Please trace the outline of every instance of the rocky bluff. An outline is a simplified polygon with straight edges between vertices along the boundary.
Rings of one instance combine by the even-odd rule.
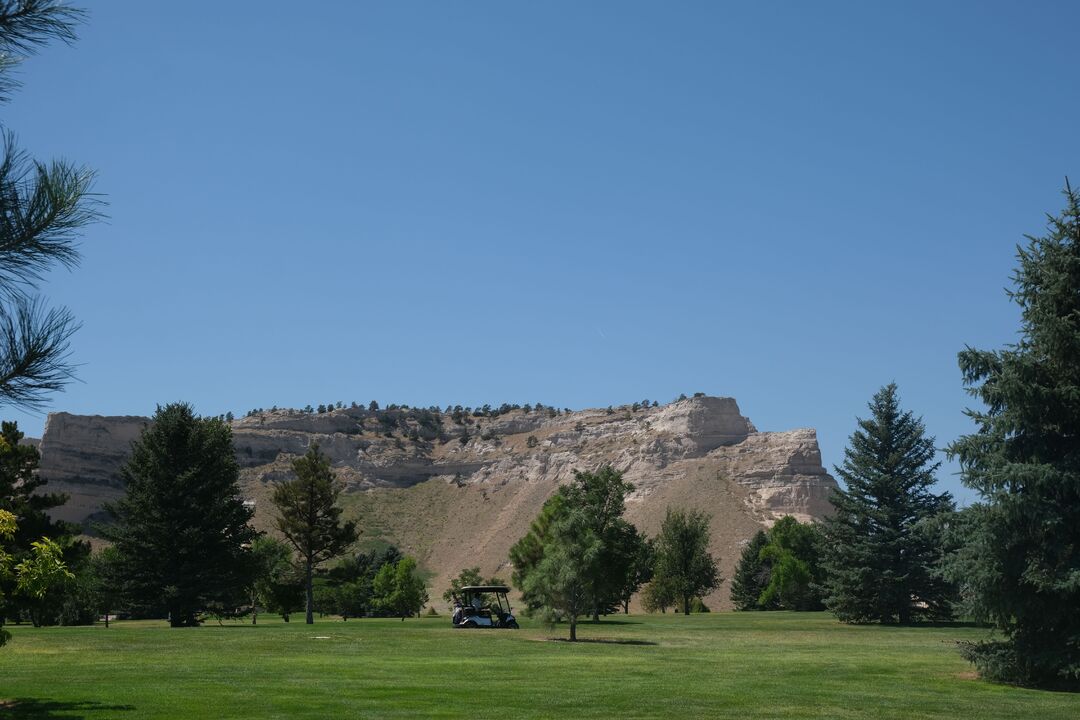
[[[231,425],[245,493],[256,502],[256,524],[269,530],[274,512],[268,498],[274,481],[289,476],[289,462],[316,441],[328,456],[345,485],[347,512],[359,520],[366,541],[389,540],[416,556],[434,575],[435,598],[448,578],[465,567],[480,566],[482,571],[509,577],[507,549],[524,533],[546,499],[578,469],[595,469],[606,462],[623,471],[636,488],[628,503],[628,518],[649,534],[657,532],[668,507],[697,507],[713,515],[713,551],[729,578],[744,539],[786,513],[808,520],[829,512],[828,495],[837,484],[823,467],[814,429],[759,433],[732,398],[700,396],[653,408],[622,407],[568,412],[514,410],[489,416],[398,408],[378,411],[357,407],[310,415],[296,410],[265,411],[236,421]],[[134,439],[150,421],[141,417],[78,416],[57,412],[49,416],[41,442],[41,472],[52,490],[70,493],[71,501],[57,514],[74,521],[84,521],[124,491],[118,472]],[[727,585],[706,601],[715,606],[726,606]]]

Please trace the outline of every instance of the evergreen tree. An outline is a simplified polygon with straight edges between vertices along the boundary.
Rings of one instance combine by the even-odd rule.
[[[606,464],[595,472],[575,471],[573,482],[560,488],[564,508],[581,508],[592,523],[592,529],[601,544],[601,550],[586,579],[587,594],[592,604],[592,619],[599,622],[599,615],[608,613],[622,604],[624,589],[640,540],[635,528],[622,518],[625,507],[625,498],[633,489],[633,485],[623,479],[623,473]]]
[[[656,541],[656,559],[652,584],[654,591],[654,603],[661,607],[677,601],[681,603],[684,614],[689,615],[692,600],[716,589],[723,580],[719,574],[716,562],[708,551],[710,536],[710,518],[699,510],[683,511],[669,508]]]
[[[30,409],[40,408],[48,393],[62,389],[73,377],[73,367],[69,359],[69,339],[79,326],[67,308],[48,308],[42,299],[33,294],[45,274],[57,265],[73,269],[80,259],[75,241],[81,229],[100,218],[99,201],[92,192],[94,172],[59,160],[48,163],[35,161],[17,147],[13,133],[3,133],[0,163],[0,403]],[[75,39],[74,27],[84,18],[84,12],[54,0],[8,0],[0,3],[0,103],[19,84],[10,76],[22,57],[30,55],[53,39],[71,44]]]
[[[561,494],[555,494],[545,502],[536,519],[531,523],[529,531],[509,549],[509,557],[513,567],[512,578],[513,584],[522,590],[522,600],[530,611],[537,609],[542,605],[540,598],[532,598],[527,589],[527,577],[542,561],[550,527],[560,514],[562,509],[563,498]]]
[[[295,478],[278,484],[274,491],[273,501],[278,510],[277,527],[298,553],[304,568],[304,580],[306,596],[306,624],[313,624],[313,573],[319,564],[340,554],[358,538],[354,521],[342,522],[340,518],[342,510],[337,501],[343,487],[334,478],[328,458],[320,452],[318,445],[313,442],[306,455],[293,461],[292,466]]]
[[[963,552],[967,572],[964,579],[981,609],[1001,633],[1001,640],[970,646],[968,656],[986,676],[1010,682],[1080,689],[1080,432],[1080,195],[1065,183],[1066,208],[1060,216],[1050,216],[1046,235],[1028,238],[1027,246],[1018,249],[1018,264],[1010,297],[1022,308],[1020,340],[999,351],[982,351],[967,347],[958,357],[965,384],[987,409],[967,411],[979,430],[958,440],[949,449],[960,460],[964,484],[980,493],[982,503],[974,507],[971,542]]]
[[[731,598],[737,610],[768,610],[779,609],[779,598],[772,598],[764,605],[759,604],[759,599],[769,584],[771,577],[771,560],[762,558],[760,553],[769,543],[767,533],[760,529],[747,543],[742,552],[731,581]]]
[[[593,610],[594,604],[591,594],[591,580],[604,552],[602,539],[596,534],[594,522],[583,507],[571,506],[562,510],[547,529],[542,558],[526,577],[523,589],[524,594],[538,604],[547,620],[553,623],[559,616],[569,621],[569,640],[577,641],[576,628],[579,617]]]
[[[64,504],[68,498],[67,494],[43,492],[42,488],[48,482],[37,473],[41,455],[35,446],[20,443],[24,436],[15,422],[3,421],[0,425],[0,508],[13,513],[19,520],[19,526],[12,544],[15,549],[28,550],[31,542],[43,536],[58,538],[75,534],[78,530],[77,526],[61,521],[54,521],[49,516],[48,511]]]
[[[858,420],[858,429],[851,435],[843,464],[835,468],[847,489],[834,491],[831,500],[836,513],[825,521],[825,605],[843,622],[908,623],[922,618],[941,619],[951,615],[950,585],[939,578],[935,567],[940,554],[925,534],[915,531],[920,521],[954,509],[950,494],[933,494],[936,469],[934,439],[926,436],[922,420],[900,409],[895,383],[878,391],[869,404],[871,418]]]
[[[146,613],[168,612],[172,627],[197,625],[200,614],[213,605],[227,606],[244,593],[249,584],[250,554],[248,548],[256,534],[249,524],[253,511],[244,505],[239,488],[239,471],[229,426],[217,418],[199,418],[188,403],[176,403],[158,407],[151,423],[132,446],[130,457],[120,471],[126,485],[126,496],[106,507],[115,523],[100,529],[116,548],[125,594],[133,608]]]

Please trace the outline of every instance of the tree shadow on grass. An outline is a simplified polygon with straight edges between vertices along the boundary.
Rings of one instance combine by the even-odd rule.
[[[571,643],[572,642],[586,644],[605,644],[620,645],[643,646],[657,646],[658,642],[644,640],[632,639],[598,638],[579,638],[575,641],[570,641],[568,638],[560,637],[558,638],[549,638],[550,641],[557,642]]]
[[[90,712],[97,714],[108,713],[107,717],[114,717],[113,713],[124,711],[131,711],[136,708],[132,705],[110,704],[93,701],[57,701],[32,698],[16,698],[12,699],[0,700],[0,717],[13,720],[82,720],[87,716],[83,713]]]
[[[642,621],[629,620],[619,620],[603,618],[597,622],[590,619],[584,619],[578,620],[578,625],[601,626],[610,625],[614,626],[621,625],[638,625],[642,624]]]

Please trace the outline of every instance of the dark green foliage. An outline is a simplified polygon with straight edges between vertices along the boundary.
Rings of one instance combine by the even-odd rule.
[[[654,541],[641,534],[633,525],[625,522],[620,524],[618,531],[622,536],[617,538],[615,548],[619,556],[616,566],[624,568],[618,593],[618,598],[625,614],[629,614],[629,604],[634,594],[638,593],[641,588],[652,579],[655,560],[655,546]]]
[[[654,603],[662,607],[681,603],[684,614],[689,614],[693,598],[702,596],[716,589],[723,580],[719,573],[716,562],[708,551],[710,536],[710,518],[699,510],[682,511],[669,508],[656,541],[654,575],[652,583]]]
[[[0,424],[0,509],[13,513],[18,519],[18,528],[9,548],[18,560],[23,552],[28,551],[31,542],[45,536],[57,539],[76,534],[78,527],[62,521],[52,521],[47,512],[64,504],[68,498],[66,494],[41,491],[47,482],[36,473],[41,455],[35,446],[20,444],[24,434],[18,430],[17,423],[5,421]]]
[[[767,564],[769,571],[769,579],[756,601],[763,609],[773,605],[783,609],[802,611],[823,609],[821,590],[824,574],[821,564],[822,538],[818,526],[810,523],[805,524],[790,516],[784,516],[778,520],[768,532],[768,542],[759,552],[761,562]]]
[[[764,606],[758,601],[770,582],[772,561],[761,557],[761,552],[768,543],[767,533],[760,529],[747,543],[742,552],[731,581],[731,598],[737,610],[772,610],[780,608],[779,599],[773,597]]]
[[[306,454],[291,463],[295,478],[278,484],[273,493],[273,501],[278,511],[277,528],[295,549],[303,566],[306,592],[306,623],[313,624],[313,573],[319,564],[340,554],[358,538],[354,521],[341,522],[342,509],[336,504],[343,487],[335,480],[328,457],[321,453],[317,444],[313,443]]]
[[[548,532],[551,525],[561,512],[563,500],[563,496],[557,493],[546,501],[536,519],[532,522],[528,533],[510,548],[509,557],[514,569],[512,575],[513,584],[523,591],[522,599],[528,609],[533,610],[538,609],[541,604],[540,598],[531,598],[526,588],[528,575],[540,564],[544,554],[544,545],[548,538]]]
[[[43,277],[57,265],[73,269],[80,259],[75,242],[81,229],[100,218],[99,201],[92,192],[94,172],[62,161],[37,162],[18,149],[13,133],[3,133],[0,156],[0,403],[33,410],[41,407],[49,393],[63,388],[73,377],[73,366],[69,359],[69,339],[79,326],[66,308],[50,308],[33,294]],[[0,3],[0,102],[5,101],[18,83],[11,76],[21,57],[30,55],[53,39],[71,43],[75,41],[74,27],[84,18],[84,12],[54,0],[6,0]]]
[[[922,421],[899,407],[896,384],[891,384],[878,391],[869,404],[871,418],[858,420],[858,429],[851,435],[843,464],[835,468],[847,489],[835,491],[831,499],[836,513],[825,521],[825,605],[843,622],[907,623],[921,619],[942,620],[952,616],[953,586],[939,577],[940,552],[928,535],[915,531],[919,523],[954,508],[950,494],[933,494],[936,469],[934,439],[926,436]]]
[[[979,427],[976,433],[961,438],[948,449],[960,460],[964,484],[980,493],[982,504],[973,509],[970,540],[959,558],[964,584],[979,611],[995,625],[1001,635],[998,641],[969,646],[967,655],[985,676],[1013,683],[1080,689],[1080,432],[1080,267],[1080,195],[1066,184],[1066,208],[1060,216],[1049,218],[1046,235],[1028,238],[1027,246],[1018,249],[1019,266],[1013,276],[1014,289],[1008,293],[1022,310],[1020,340],[999,351],[984,351],[967,348],[958,356],[964,382],[986,409],[966,411]]]
[[[258,611],[260,607],[269,612],[278,614],[287,622],[290,614],[302,608],[304,604],[304,587],[303,578],[292,563],[292,552],[290,546],[278,539],[266,536],[261,536],[252,543],[252,559],[254,579],[252,587],[252,602],[253,624],[257,623]]]
[[[120,472],[127,486],[124,498],[105,506],[115,523],[100,529],[116,548],[125,597],[133,608],[145,613],[168,613],[173,627],[197,625],[200,614],[214,605],[227,606],[243,596],[249,584],[250,552],[246,549],[256,536],[249,523],[253,513],[243,502],[238,484],[239,474],[229,426],[218,419],[197,417],[189,404],[175,403],[158,408],[150,424],[132,446],[131,455]]]
[[[461,591],[461,587],[483,585],[506,585],[505,581],[496,576],[492,576],[485,580],[480,573],[479,566],[462,570],[457,577],[452,579],[450,586],[442,595],[443,600],[447,602],[451,602],[456,594]],[[489,601],[489,598],[482,596],[482,600],[486,605]]]
[[[625,507],[625,499],[634,487],[623,479],[623,473],[606,464],[595,472],[574,471],[574,481],[560,488],[564,508],[582,508],[592,524],[592,529],[601,544],[601,549],[586,581],[587,595],[592,605],[593,620],[621,606],[632,564],[642,541],[635,528],[622,518]]]
[[[320,587],[317,603],[319,613],[329,613],[341,615],[344,620],[354,617],[376,616],[383,614],[375,602],[373,586],[375,577],[384,566],[396,567],[404,556],[396,547],[390,546],[380,551],[363,552],[342,559],[327,574]]]

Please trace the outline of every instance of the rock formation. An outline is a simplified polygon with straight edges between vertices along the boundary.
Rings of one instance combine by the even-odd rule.
[[[735,399],[700,396],[653,408],[626,407],[569,412],[516,410],[485,416],[428,410],[344,408],[314,415],[292,410],[261,412],[233,422],[234,441],[246,494],[256,501],[256,524],[267,530],[273,525],[269,498],[273,481],[289,476],[289,462],[315,442],[331,459],[348,491],[344,496],[348,512],[359,520],[366,541],[385,540],[401,546],[434,573],[432,597],[437,597],[450,576],[471,565],[508,579],[507,550],[525,531],[545,500],[578,469],[594,469],[607,462],[624,471],[636,488],[628,503],[627,517],[650,535],[657,532],[668,506],[701,508],[713,516],[713,553],[720,557],[723,574],[729,578],[743,540],[781,515],[791,514],[805,521],[829,512],[828,494],[837,484],[823,468],[814,429],[761,433],[740,412]],[[70,493],[73,499],[57,513],[68,519],[82,522],[123,491],[118,472],[132,441],[150,420],[136,417],[75,416],[59,412],[49,416],[41,443],[41,472],[53,489]],[[705,601],[712,606],[727,607],[727,585]]]

